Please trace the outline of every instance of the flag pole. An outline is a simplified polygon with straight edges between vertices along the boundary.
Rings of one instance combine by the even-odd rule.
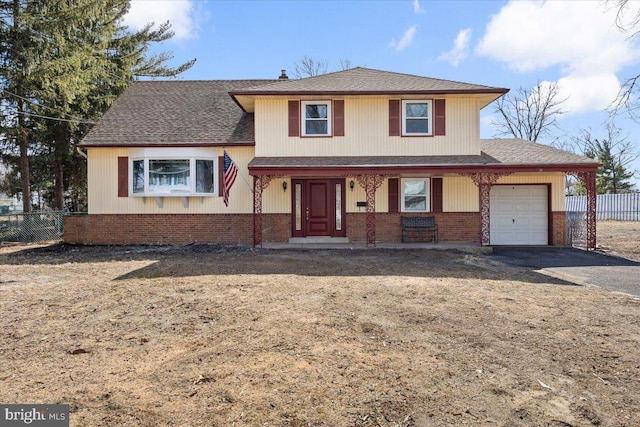
[[[240,168],[238,168],[238,173],[246,184],[250,191],[253,193],[253,187],[247,180],[244,175],[240,170]],[[226,148],[224,145],[223,148],[223,154],[226,150]]]

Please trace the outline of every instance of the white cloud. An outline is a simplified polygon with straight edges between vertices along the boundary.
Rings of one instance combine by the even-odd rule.
[[[472,32],[471,28],[465,28],[467,29],[460,30],[454,42],[454,47],[449,51],[441,54],[438,58],[439,60],[446,61],[450,62],[453,66],[458,66],[460,62],[468,56],[468,49],[471,33]]]
[[[417,31],[417,24],[407,29],[402,37],[398,43],[395,39],[391,39],[389,46],[393,47],[397,51],[401,51],[407,48],[412,42],[415,35]]]
[[[476,53],[505,63],[514,71],[524,73],[536,72],[555,67],[559,68],[563,76],[558,82],[561,87],[562,94],[570,98],[563,107],[571,112],[600,110],[614,100],[618,92],[619,82],[615,74],[628,65],[638,61],[640,54],[628,38],[628,34],[623,33],[615,26],[616,10],[598,1],[520,1],[510,1],[491,20],[482,39],[476,49]]]
[[[143,28],[148,22],[155,22],[156,25],[169,21],[175,34],[174,39],[191,39],[196,37],[197,27],[193,1],[191,0],[175,0],[171,1],[161,0],[132,0],[130,10],[124,18],[124,24],[137,29]]]
[[[603,73],[579,76],[581,75],[569,75],[558,80],[558,98],[567,100],[562,104],[562,108],[573,114],[591,111],[599,111],[604,110],[609,107],[618,94],[620,87],[620,82],[614,73]]]
[[[421,6],[419,0],[413,0],[413,6],[414,12],[415,14],[419,14],[424,13],[424,9]]]

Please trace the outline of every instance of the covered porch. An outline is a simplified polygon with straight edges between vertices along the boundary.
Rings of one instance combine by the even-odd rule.
[[[290,177],[292,179],[341,179],[345,186],[355,185],[362,189],[366,197],[363,208],[365,215],[365,237],[362,243],[368,247],[378,247],[382,244],[377,237],[376,222],[376,191],[384,184],[405,176],[423,176],[435,178],[434,183],[439,177],[452,175],[468,178],[477,189],[479,224],[476,226],[479,246],[489,246],[491,242],[491,208],[490,197],[491,189],[501,178],[516,174],[558,173],[576,176],[586,189],[589,203],[587,207],[586,224],[587,248],[593,250],[596,246],[595,210],[596,191],[595,182],[597,163],[505,164],[484,152],[477,156],[366,157],[304,157],[254,158],[249,165],[249,172],[253,179],[253,244],[257,247],[263,247],[263,193],[274,180]],[[443,215],[442,204],[434,203],[430,210],[435,214]],[[389,212],[398,212],[398,206],[392,206],[390,201],[388,208]],[[433,192],[442,191],[440,177],[440,189],[435,184]],[[297,221],[293,215],[291,221]],[[390,185],[389,191],[394,192]]]

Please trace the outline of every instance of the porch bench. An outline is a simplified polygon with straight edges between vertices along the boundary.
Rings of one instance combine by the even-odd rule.
[[[433,216],[429,217],[406,217],[401,217],[402,229],[402,240],[403,244],[407,241],[407,237],[412,236],[423,236],[430,239],[429,241],[438,242],[438,227]]]

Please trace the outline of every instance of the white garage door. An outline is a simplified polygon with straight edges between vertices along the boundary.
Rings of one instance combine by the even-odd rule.
[[[548,245],[548,210],[547,185],[496,185],[491,188],[490,197],[490,240],[492,245]]]

